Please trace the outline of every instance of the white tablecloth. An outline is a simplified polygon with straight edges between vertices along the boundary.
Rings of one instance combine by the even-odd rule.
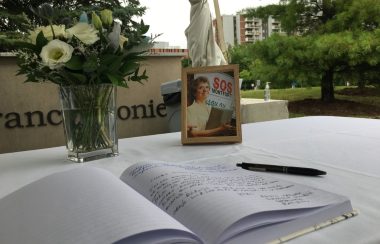
[[[380,243],[380,120],[334,117],[302,117],[304,118],[289,119],[248,124],[243,124],[243,143],[237,144],[182,146],[180,142],[180,133],[173,133],[150,136],[130,138],[119,140],[119,157],[85,163],[104,168],[119,176],[125,168],[138,161],[146,160],[183,161],[202,159],[230,161],[235,164],[242,161],[249,162],[313,167],[329,172],[325,177],[313,177],[278,174],[274,175],[277,177],[320,188],[347,196],[352,200],[353,207],[359,211],[358,216],[343,222],[290,241],[295,243]],[[82,166],[65,160],[67,150],[63,147],[4,154],[0,154],[0,198],[16,190],[25,185],[51,173]]]

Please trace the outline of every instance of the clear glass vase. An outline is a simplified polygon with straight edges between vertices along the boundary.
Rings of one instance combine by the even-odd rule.
[[[102,84],[100,85],[88,85],[60,86],[59,89],[66,141],[66,145],[68,152],[68,159],[75,162],[84,162],[101,158],[114,156],[118,155],[118,143],[116,121],[116,86],[109,84]]]

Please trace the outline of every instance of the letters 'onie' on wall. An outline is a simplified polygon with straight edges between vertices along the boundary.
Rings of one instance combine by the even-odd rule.
[[[2,153],[58,146],[64,145],[64,140],[58,92],[58,86],[47,83],[36,84],[23,83],[24,77],[15,75],[18,70],[15,56],[0,56],[0,153]],[[160,91],[161,83],[177,79],[181,76],[181,62],[182,56],[148,56],[142,68],[146,68],[149,79],[143,85],[136,83],[130,83],[128,88],[118,88],[117,100],[118,136],[121,138],[169,132],[165,106]]]

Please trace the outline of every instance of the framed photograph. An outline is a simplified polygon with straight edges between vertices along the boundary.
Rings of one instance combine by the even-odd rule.
[[[233,143],[242,141],[241,131],[240,108],[240,99],[239,72],[238,65],[225,65],[221,66],[214,66],[190,68],[183,68],[182,73],[181,117],[181,138],[182,144],[220,143]]]

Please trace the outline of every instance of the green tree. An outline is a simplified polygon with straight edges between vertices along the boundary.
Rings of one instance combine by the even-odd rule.
[[[252,79],[257,79],[271,81],[279,86],[290,83],[295,80],[305,83],[313,83],[318,80],[321,85],[321,100],[328,102],[334,100],[334,80],[343,79],[350,80],[359,79],[362,84],[366,81],[374,81],[376,76],[379,77],[380,59],[379,27],[380,21],[380,1],[376,0],[292,0],[288,1],[282,1],[282,5],[265,7],[247,12],[249,14],[260,13],[261,17],[272,14],[281,21],[283,27],[289,33],[298,33],[298,36],[274,36],[266,40],[250,45],[246,57],[251,61],[243,60],[244,66],[249,66],[249,73]],[[239,56],[240,50],[248,47],[238,47],[233,53],[234,62]]]
[[[266,18],[270,15],[281,22],[282,29],[288,33],[307,34],[315,33],[321,31],[321,27],[329,21],[333,19],[337,14],[345,10],[348,5],[352,4],[353,0],[281,0],[279,5],[270,5],[263,7],[259,7],[256,9],[251,9],[247,11],[247,16],[256,16],[260,18]]]

